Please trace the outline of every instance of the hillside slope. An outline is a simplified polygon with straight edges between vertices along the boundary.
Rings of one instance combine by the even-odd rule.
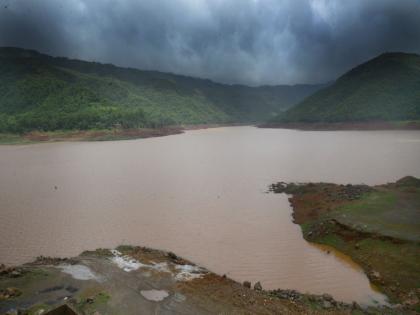
[[[117,67],[113,65],[51,57],[34,51],[15,48],[0,48],[0,132],[23,132],[33,130],[80,129],[109,128],[118,125],[128,128],[153,127],[168,125],[212,123],[235,123],[263,121],[288,108],[320,88],[320,85],[273,86],[251,87],[236,85],[225,85],[206,80],[153,71],[144,71]]]
[[[420,119],[420,56],[415,54],[395,53],[385,53],[353,69],[342,76],[333,84],[313,94],[292,108],[274,118],[272,122],[286,123],[293,122],[313,123],[318,122],[357,122],[381,120],[389,121],[394,120],[409,120]]]

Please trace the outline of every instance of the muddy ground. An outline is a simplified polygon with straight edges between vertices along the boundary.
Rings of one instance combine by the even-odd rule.
[[[121,314],[125,315],[136,314],[365,314],[380,314],[385,311],[391,314],[398,314],[397,310],[391,308],[375,309],[363,309],[355,303],[351,305],[335,301],[330,295],[319,296],[303,294],[294,291],[282,290],[264,291],[257,283],[253,286],[249,283],[240,284],[224,276],[217,275],[171,253],[141,247],[121,246],[115,250],[101,249],[84,253],[72,259],[60,259],[41,257],[32,263],[17,267],[0,267],[0,314],[46,314],[50,310],[66,303],[81,314]]]

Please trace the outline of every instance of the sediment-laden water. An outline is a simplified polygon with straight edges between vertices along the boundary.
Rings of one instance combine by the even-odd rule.
[[[299,227],[291,222],[291,209],[285,195],[266,193],[269,184],[277,181],[294,182],[323,181],[339,183],[355,183],[377,184],[393,181],[406,175],[420,176],[420,131],[328,131],[320,132],[273,129],[260,129],[252,127],[230,127],[193,131],[168,137],[112,142],[78,142],[40,144],[21,146],[0,146],[0,263],[15,264],[30,261],[37,255],[74,256],[86,249],[115,246],[121,244],[136,244],[170,250],[218,273],[225,274],[237,280],[261,281],[264,288],[287,288],[313,293],[330,293],[337,299],[367,303],[374,299],[382,302],[383,296],[374,291],[359,267],[341,255],[327,252],[303,240]]]

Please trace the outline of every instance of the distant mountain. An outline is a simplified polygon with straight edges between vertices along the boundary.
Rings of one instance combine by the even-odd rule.
[[[415,54],[397,53],[385,53],[351,70],[338,79],[331,85],[306,98],[300,103],[271,120],[272,123],[308,123],[331,122],[351,122],[403,120],[420,120],[420,56]]]
[[[246,123],[264,121],[287,109],[307,96],[320,89],[322,85],[271,86],[252,87],[237,85],[224,85],[207,80],[153,71],[146,71],[117,67],[113,65],[52,57],[30,50],[6,47],[0,49],[0,132],[22,132],[36,129],[42,130],[109,128],[118,125],[129,128],[140,127],[152,127],[168,125],[215,123]]]

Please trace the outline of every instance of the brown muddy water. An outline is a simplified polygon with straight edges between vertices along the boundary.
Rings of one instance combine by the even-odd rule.
[[[0,146],[0,263],[15,264],[29,261],[38,255],[61,256],[74,256],[86,249],[116,246],[120,244],[136,244],[170,250],[220,274],[225,274],[239,281],[260,281],[265,289],[284,288],[319,294],[329,293],[339,300],[371,303],[373,298],[381,303],[385,298],[370,287],[368,280],[359,267],[341,255],[329,254],[324,250],[308,243],[302,238],[300,227],[292,223],[290,206],[285,195],[266,193],[269,184],[278,181],[292,182],[325,181],[339,183],[353,183],[380,184],[408,175],[420,176],[420,131],[301,131],[247,127],[228,127],[212,129],[189,131],[184,134],[158,138],[110,142],[79,142],[38,144],[21,146]]]

